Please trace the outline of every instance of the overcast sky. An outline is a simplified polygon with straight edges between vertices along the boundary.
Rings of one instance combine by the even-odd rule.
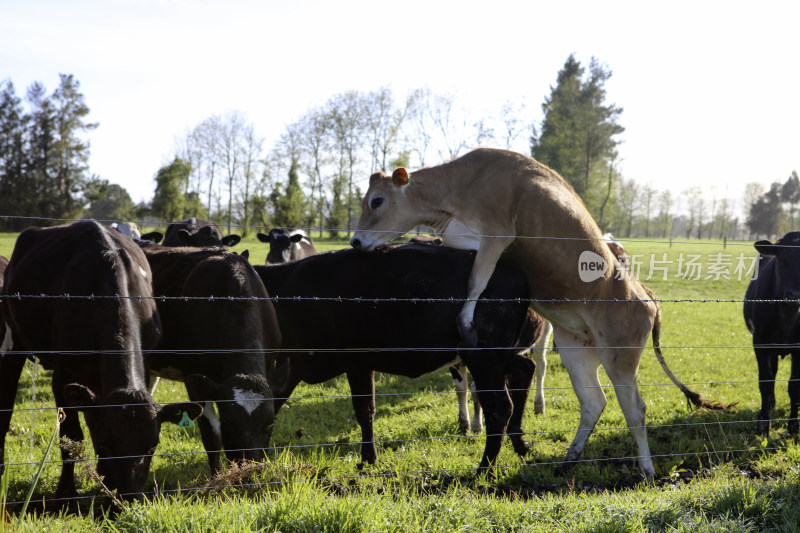
[[[693,185],[739,200],[747,182],[785,181],[800,164],[800,2],[673,1],[668,3],[587,1],[509,2],[499,0],[475,2],[340,0],[221,1],[183,0],[4,0],[0,6],[0,79],[11,79],[20,97],[31,82],[42,81],[50,93],[57,87],[59,73],[75,74],[98,128],[91,135],[91,171],[126,188],[137,201],[152,198],[154,172],[172,156],[175,138],[209,116],[235,110],[244,112],[271,146],[286,125],[335,94],[351,89],[367,91],[389,85],[398,97],[413,88],[427,87],[437,93],[455,93],[460,105],[477,114],[497,112],[505,101],[525,99],[531,117],[541,120],[541,104],[570,53],[586,66],[593,55],[614,72],[607,85],[608,101],[622,107],[621,170],[626,177],[678,192]]]

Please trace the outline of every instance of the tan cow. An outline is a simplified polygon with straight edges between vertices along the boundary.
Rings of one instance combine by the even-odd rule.
[[[477,340],[471,324],[475,305],[503,252],[522,267],[529,279],[533,309],[551,321],[562,362],[568,371],[581,407],[580,425],[564,461],[574,461],[579,457],[607,402],[598,379],[598,369],[601,364],[615,388],[616,395],[638,449],[640,466],[648,480],[655,475],[645,431],[645,404],[639,392],[636,378],[641,354],[651,331],[657,348],[661,317],[658,305],[639,281],[615,273],[621,266],[613,256],[594,220],[570,185],[553,170],[524,155],[504,150],[478,149],[450,162],[408,174],[405,169],[396,169],[391,177],[374,173],[362,203],[362,213],[350,245],[368,252],[420,225],[432,227],[442,237],[446,246],[478,250],[468,284],[468,298],[457,320],[463,339],[475,346]],[[656,347],[656,354],[666,373],[696,406],[712,406],[673,376]]]

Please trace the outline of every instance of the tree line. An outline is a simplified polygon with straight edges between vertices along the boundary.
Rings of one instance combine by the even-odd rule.
[[[191,216],[209,218],[245,234],[253,228],[280,226],[304,228],[322,236],[339,237],[349,234],[360,212],[361,187],[371,173],[404,166],[412,169],[449,160],[478,145],[521,150],[557,171],[574,187],[601,228],[620,237],[744,238],[775,235],[794,226],[800,195],[800,182],[795,171],[786,183],[748,184],[739,200],[713,188],[692,187],[680,192],[661,190],[622,175],[618,170],[622,107],[607,102],[605,85],[613,72],[593,57],[586,67],[570,54],[542,104],[542,122],[526,118],[524,101],[508,101],[499,109],[476,118],[458,106],[456,96],[418,88],[398,98],[388,86],[372,91],[346,91],[310,108],[287,127],[271,147],[242,112],[213,115],[176,137],[173,160],[156,171],[153,201],[134,205],[125,189],[88,173],[89,146],[84,134],[98,125],[85,121],[89,111],[74,77],[62,74],[60,87],[48,96],[39,82],[26,91],[27,112],[7,80],[0,98],[0,215],[22,215],[56,219],[88,216],[105,220],[175,220]],[[3,228],[20,229],[31,221],[0,217]]]

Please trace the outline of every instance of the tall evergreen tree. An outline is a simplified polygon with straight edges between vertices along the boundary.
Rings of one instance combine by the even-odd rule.
[[[183,192],[183,186],[192,170],[190,164],[176,156],[171,163],[159,169],[155,177],[156,188],[152,203],[152,213],[167,222],[183,219],[184,215],[185,200]],[[193,212],[187,216],[197,216]]]
[[[781,193],[782,185],[777,182],[772,184],[769,190],[760,197],[750,208],[747,221],[748,226],[751,232],[757,236],[761,235],[767,237],[778,235],[780,220],[783,213],[781,202]]]
[[[534,134],[531,140],[531,153],[534,158],[558,171],[584,200],[593,215],[597,214],[608,189],[607,178],[612,175],[608,170],[616,156],[616,148],[619,143],[614,137],[625,130],[617,121],[623,109],[605,102],[606,95],[605,84],[612,74],[594,58],[590,61],[588,76],[579,61],[571,54],[558,74],[555,86],[542,105],[544,116],[540,134]]]
[[[295,228],[302,227],[307,217],[305,211],[306,203],[304,194],[300,184],[297,159],[292,159],[288,174],[288,179],[284,193],[282,194],[276,189],[273,193],[273,204],[275,208],[273,219],[273,225],[291,228]]]

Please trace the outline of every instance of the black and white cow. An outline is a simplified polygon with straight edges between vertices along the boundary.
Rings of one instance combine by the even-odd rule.
[[[216,223],[192,217],[188,219],[171,223],[167,228],[162,244],[170,247],[183,246],[206,247],[222,246],[231,247],[239,243],[242,238],[238,235],[234,234],[223,236],[220,228]]]
[[[285,228],[272,228],[268,234],[258,233],[257,237],[261,242],[268,243],[270,247],[266,260],[266,265],[277,264],[301,259],[317,253],[312,240],[303,230],[297,229],[291,231]]]
[[[458,350],[460,339],[455,320],[466,294],[466,283],[475,253],[429,245],[385,246],[372,254],[363,254],[351,249],[318,254],[295,262],[255,267],[270,294],[278,299],[275,304],[283,339],[283,349],[297,349],[290,355],[289,374],[282,387],[274,389],[277,410],[300,381],[321,383],[343,373],[347,373],[357,420],[362,430],[362,461],[373,464],[376,459],[373,425],[375,411],[373,375],[375,371],[416,377],[463,359],[475,381],[487,426],[486,447],[479,467],[486,468],[494,463],[506,432],[519,455],[527,454],[528,446],[522,437],[522,419],[534,368],[534,364],[515,349],[528,308],[527,280],[520,270],[504,262],[500,262],[483,296],[487,299],[515,300],[504,302],[479,301],[474,321],[483,350]],[[381,302],[376,299],[438,299],[433,302],[411,301]],[[291,300],[293,296],[326,299],[317,301]],[[390,349],[382,354],[368,349]]]
[[[271,435],[274,421],[273,396],[268,380],[274,369],[273,355],[268,351],[279,347],[281,338],[274,309],[259,277],[243,257],[219,248],[201,249],[184,247],[172,248],[154,245],[142,247],[153,273],[153,287],[155,296],[188,297],[187,301],[170,298],[157,301],[164,332],[158,352],[146,356],[150,371],[157,376],[184,382],[190,399],[205,406],[198,423],[212,473],[220,471],[222,448],[229,460],[262,460]],[[218,419],[214,407],[215,401],[219,412]]]
[[[791,374],[788,387],[790,402],[790,419],[788,423],[788,433],[793,434],[798,432],[798,407],[800,403],[800,232],[789,232],[774,244],[767,240],[757,241],[754,246],[760,254],[756,271],[745,293],[744,314],[745,323],[752,334],[754,349],[758,364],[759,382],[762,404],[756,431],[761,434],[768,433],[770,426],[770,411],[776,406],[774,389],[779,357],[792,356]],[[776,302],[759,300],[782,300]]]
[[[4,318],[9,326],[0,356],[0,453],[4,455],[5,437],[9,427],[19,379],[27,354],[35,354],[44,367],[52,371],[52,387],[56,405],[65,408],[66,418],[60,426],[60,436],[77,442],[84,439],[77,413],[83,412],[98,459],[97,470],[107,487],[126,499],[139,497],[145,485],[152,456],[158,443],[161,423],[167,421],[177,423],[186,418],[195,419],[202,413],[202,407],[195,403],[156,405],[147,390],[147,379],[142,351],[155,347],[161,335],[161,325],[152,294],[149,265],[140,249],[128,238],[93,221],[81,221],[65,226],[26,229],[18,238],[6,272],[3,293]],[[62,469],[56,493],[57,497],[74,497],[77,493],[74,478],[74,464],[67,450],[62,449]],[[74,298],[26,298],[21,295],[41,295],[57,296],[70,295]]]

